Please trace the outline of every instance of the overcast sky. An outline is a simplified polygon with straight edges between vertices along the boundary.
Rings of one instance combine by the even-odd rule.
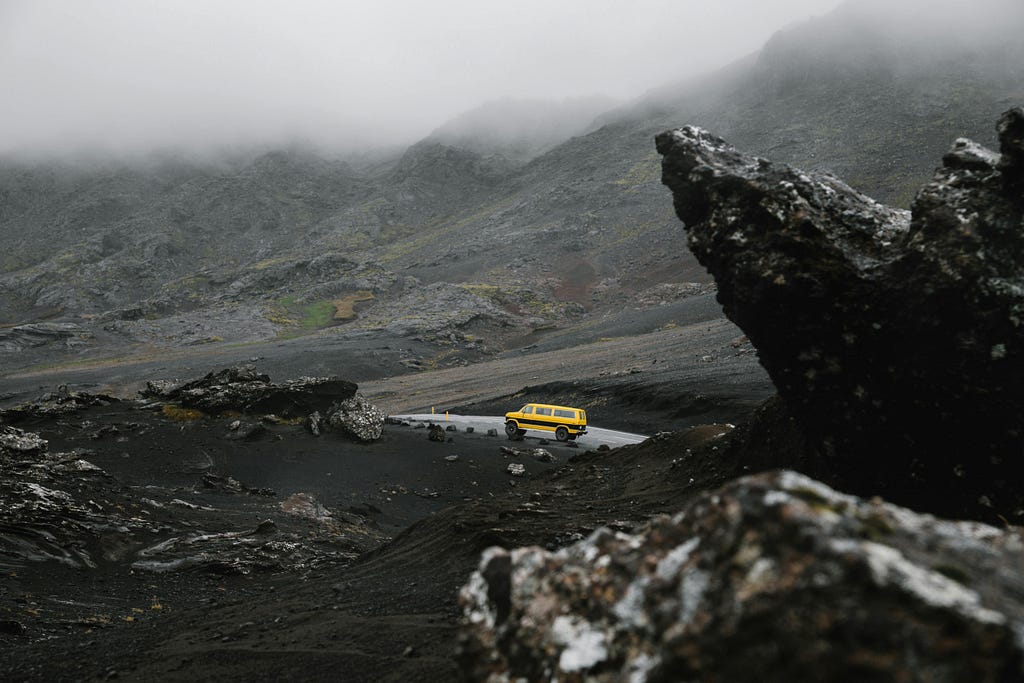
[[[503,98],[560,98],[598,94],[627,99],[658,85],[720,66],[755,50],[779,28],[829,12],[840,0],[280,0],[0,0],[0,152],[98,149],[128,152],[163,147],[199,149],[224,145],[278,144],[297,139],[336,147],[361,142],[409,142],[424,135],[450,117],[488,100]]]

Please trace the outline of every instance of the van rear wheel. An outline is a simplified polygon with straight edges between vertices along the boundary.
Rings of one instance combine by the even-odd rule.
[[[568,441],[569,433],[566,427],[561,426],[556,429],[555,434],[556,438],[559,442],[563,442]]]

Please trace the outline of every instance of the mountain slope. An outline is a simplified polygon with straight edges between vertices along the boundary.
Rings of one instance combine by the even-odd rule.
[[[607,97],[593,96],[554,101],[505,99],[486,103],[454,118],[433,131],[426,139],[442,144],[483,154],[498,154],[518,162],[525,162],[571,138],[592,131],[597,117],[616,106],[617,102]]]
[[[972,6],[972,18],[950,27],[956,3],[930,3],[927,14],[913,2],[894,10],[874,0],[849,2],[828,16],[778,32],[758,53],[709,76],[662,88],[603,116],[597,129],[568,139],[525,162],[511,147],[521,131],[513,126],[505,137],[494,132],[499,122],[529,120],[520,110],[501,115],[497,104],[439,131],[397,156],[357,167],[304,152],[270,153],[245,162],[82,167],[0,165],[0,238],[13,247],[0,256],[0,325],[53,318],[98,327],[124,340],[161,345],[299,334],[327,327],[341,333],[390,328],[438,345],[440,357],[505,348],[534,340],[545,330],[591,324],[625,309],[658,305],[703,291],[684,284],[710,282],[684,246],[668,192],[662,186],[652,137],[663,129],[692,122],[707,128],[744,150],[813,170],[828,170],[883,202],[906,206],[954,138],[968,136],[989,144],[997,114],[1024,97],[1024,8],[1007,0],[981,0]],[[566,134],[563,118],[534,126],[530,149]],[[199,331],[186,338],[177,331],[183,324]]]

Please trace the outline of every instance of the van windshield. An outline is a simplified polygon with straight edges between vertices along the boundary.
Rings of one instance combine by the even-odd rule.
[[[529,405],[525,405],[527,406],[522,407],[520,411],[521,413],[526,414],[532,414],[533,410],[533,407]]]

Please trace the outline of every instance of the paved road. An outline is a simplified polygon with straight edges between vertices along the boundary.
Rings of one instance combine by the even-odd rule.
[[[416,422],[432,422],[440,424],[454,424],[459,431],[464,431],[465,427],[472,426],[475,432],[484,433],[490,428],[496,429],[501,437],[505,439],[504,430],[504,418],[500,416],[471,416],[451,414],[411,414],[393,415],[389,417]],[[588,432],[576,440],[581,448],[594,449],[602,445],[606,445],[612,448],[639,443],[649,438],[644,435],[605,429],[588,425]],[[556,444],[553,432],[527,431],[526,439],[537,438],[544,438]]]

